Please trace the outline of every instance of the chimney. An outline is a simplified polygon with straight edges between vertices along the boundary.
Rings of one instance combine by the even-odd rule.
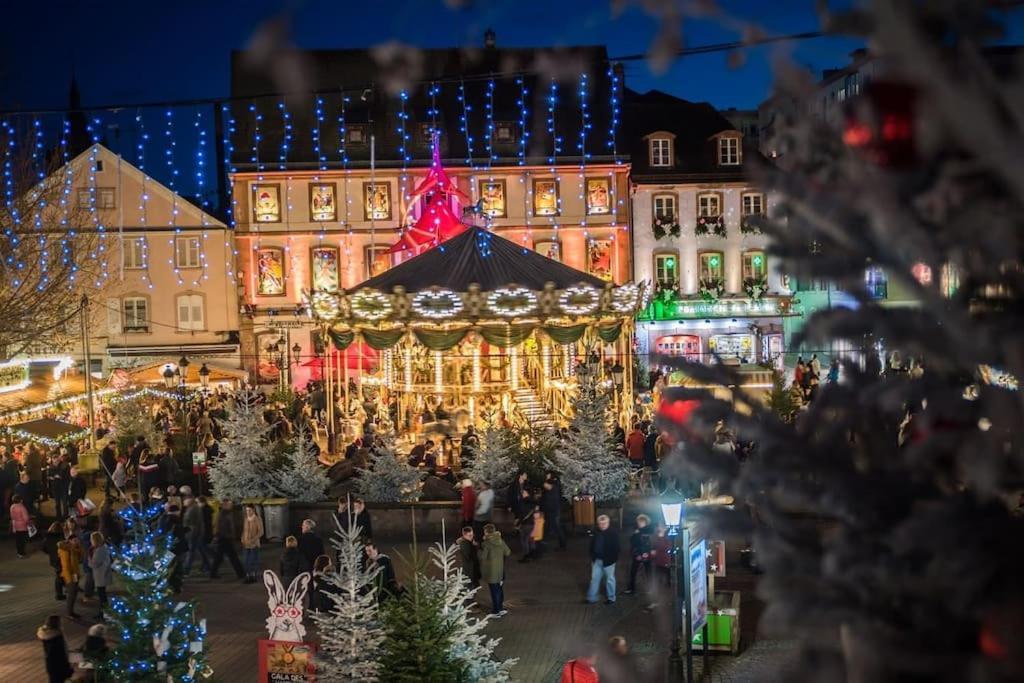
[[[489,49],[495,48],[496,44],[496,34],[492,28],[487,28],[484,34],[484,46]]]

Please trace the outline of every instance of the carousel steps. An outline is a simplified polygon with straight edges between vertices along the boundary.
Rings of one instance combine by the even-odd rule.
[[[552,421],[549,408],[536,396],[532,389],[526,388],[520,388],[513,392],[516,403],[522,413],[531,425],[543,428],[552,427],[554,423]]]

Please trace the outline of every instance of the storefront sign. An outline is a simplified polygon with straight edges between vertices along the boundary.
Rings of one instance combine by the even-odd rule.
[[[690,616],[691,622],[691,633],[696,634],[707,622],[708,603],[707,586],[706,543],[705,538],[690,546],[690,594],[692,607]]]
[[[258,640],[259,676],[258,680],[262,683],[312,683],[316,680],[314,659],[315,645],[307,643],[299,643],[270,640]]]
[[[725,318],[755,316],[767,317],[791,315],[790,299],[764,297],[758,300],[742,299],[721,299],[714,301],[686,300],[678,301],[663,301],[656,299],[649,304],[646,309],[639,314],[638,319],[659,321],[668,320]]]

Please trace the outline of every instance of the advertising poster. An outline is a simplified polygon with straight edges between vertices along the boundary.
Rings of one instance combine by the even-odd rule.
[[[597,215],[610,213],[610,180],[607,178],[588,178],[586,182],[586,191],[587,215]]]
[[[612,280],[612,257],[613,243],[609,240],[591,240],[588,244],[587,253],[588,258],[587,267],[587,272],[600,278],[606,280]]]
[[[505,181],[501,180],[493,181],[487,180],[485,181],[480,181],[480,195],[482,202],[481,208],[483,213],[490,217],[502,217],[506,216],[506,202]]]
[[[340,283],[339,266],[339,250],[335,247],[321,247],[311,248],[311,264],[312,290],[317,291],[337,291]]]
[[[279,222],[281,219],[280,208],[280,190],[278,185],[253,185],[254,200],[253,203],[254,217],[256,222]]]
[[[554,179],[534,179],[533,184],[533,203],[534,215],[539,216],[555,216],[559,214],[558,190],[558,181]]]
[[[377,183],[363,182],[364,200],[364,219],[368,221],[371,220],[391,220],[391,207],[390,184],[386,183]]]
[[[311,683],[316,680],[314,660],[315,646],[311,644],[265,640],[259,640],[258,645],[259,669],[259,682],[264,683]]]
[[[691,633],[695,634],[707,623],[708,603],[707,586],[706,541],[702,539],[690,547],[690,590],[692,609],[691,616]]]

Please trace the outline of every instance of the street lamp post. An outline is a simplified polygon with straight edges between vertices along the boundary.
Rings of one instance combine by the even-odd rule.
[[[615,395],[616,423],[621,424],[620,420],[622,416],[624,401],[622,395],[625,368],[617,360],[610,370],[615,390]]]
[[[686,644],[686,660],[685,675],[687,683],[693,682],[692,650],[692,635],[690,631],[690,602],[688,577],[689,533],[685,525],[685,499],[679,491],[670,488],[661,496],[661,508],[664,522],[672,539],[673,553],[672,573],[676,582],[673,592],[673,612],[672,625],[673,631],[668,664],[668,681],[678,681],[683,679],[683,662],[681,656],[682,643],[679,636],[685,630]],[[683,607],[684,603],[686,607],[685,629],[683,622]],[[684,562],[679,562],[682,553]]]
[[[200,384],[204,392],[208,390],[209,386],[209,377],[211,373],[206,364],[204,362],[198,372]]]

